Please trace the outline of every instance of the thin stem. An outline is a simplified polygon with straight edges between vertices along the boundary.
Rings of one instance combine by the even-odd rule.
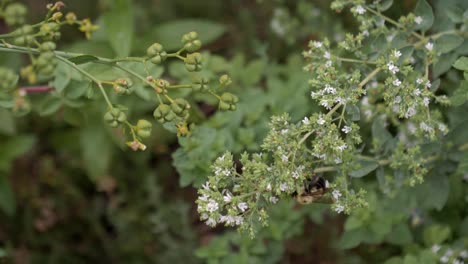
[[[183,61],[185,61],[185,58],[184,57],[179,55],[180,54],[174,53],[169,53],[171,54],[167,54],[167,57],[174,57],[178,58]]]
[[[96,84],[100,90],[109,108],[109,109],[113,109],[112,103],[110,101],[103,87],[101,82],[93,76],[84,70],[82,69],[74,63],[65,58],[61,57],[56,54],[56,58],[60,60],[66,64],[80,72],[80,73],[88,78]]]
[[[402,29],[406,29],[403,25],[396,21],[384,15],[383,14],[368,7],[365,7],[368,11],[376,15],[381,17],[382,18],[386,21],[392,24],[397,27]],[[413,31],[412,30],[411,34],[419,39],[424,39],[424,36]]]
[[[348,58],[338,57],[339,56],[334,56],[335,59],[341,61],[345,62],[349,62],[365,64],[369,64],[373,65],[377,64],[376,62],[372,62],[368,61],[360,60]]]
[[[358,88],[362,88],[365,85],[376,75],[381,71],[381,68],[377,68],[375,69],[364,79],[358,84]]]
[[[190,84],[181,84],[177,85],[171,85],[166,88],[170,89],[185,88],[192,88],[192,85]]]

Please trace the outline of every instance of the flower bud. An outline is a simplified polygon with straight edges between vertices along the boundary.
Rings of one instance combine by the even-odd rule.
[[[65,19],[67,23],[71,25],[75,23],[77,21],[77,17],[75,13],[71,12],[70,12],[66,14]]]
[[[221,86],[228,86],[232,83],[232,79],[227,75],[225,74],[223,75],[219,78],[219,82]]]
[[[15,25],[24,24],[25,22],[25,18],[27,11],[27,9],[25,5],[18,3],[13,3],[8,5],[5,9],[3,13],[3,17],[4,17],[6,23],[11,26]]]
[[[184,49],[189,52],[192,52],[196,51],[201,48],[202,43],[201,42],[198,38],[198,34],[195,32],[190,32],[188,33],[183,35],[182,40],[183,45],[184,43]]]
[[[150,136],[151,135],[152,125],[149,121],[143,119],[139,119],[136,126],[136,132],[138,136],[142,138],[146,138]]]
[[[126,114],[121,110],[117,108],[113,108],[113,109],[107,112],[104,116],[104,120],[112,127],[116,127],[120,124],[126,121]]]
[[[147,55],[150,59],[151,62],[155,64],[159,64],[164,61],[165,61],[167,57],[167,53],[164,49],[162,45],[158,43],[153,43],[147,50]]]
[[[209,79],[204,77],[196,76],[193,81],[192,86],[193,91],[200,92],[205,92],[209,90]]]
[[[188,54],[185,60],[185,65],[186,69],[190,72],[199,71],[202,69],[202,57],[200,53],[191,53],[193,54]]]

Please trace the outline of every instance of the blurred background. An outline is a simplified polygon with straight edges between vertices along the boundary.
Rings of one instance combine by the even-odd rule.
[[[398,220],[384,227],[375,227],[375,234],[382,228],[388,230],[358,248],[353,236],[342,238],[344,218],[319,205],[299,207],[292,201],[284,201],[272,209],[270,224],[252,240],[228,228],[210,228],[200,221],[194,202],[197,196],[196,190],[210,172],[209,166],[216,157],[228,149],[237,153],[257,150],[267,131],[267,123],[271,115],[287,112],[296,120],[319,108],[308,99],[309,90],[301,56],[309,41],[326,37],[335,42],[343,39],[345,31],[356,32],[355,22],[347,11],[338,15],[329,9],[330,1],[283,0],[207,0],[199,1],[177,0],[65,0],[65,12],[72,11],[80,18],[89,17],[101,27],[88,42],[75,28],[63,30],[59,49],[113,58],[120,53],[109,41],[119,31],[132,36],[131,55],[141,56],[151,43],[159,42],[169,49],[177,48],[182,34],[196,29],[203,40],[203,53],[207,59],[205,73],[213,75],[228,73],[233,79],[232,92],[240,96],[239,110],[231,113],[216,113],[216,102],[201,96],[190,97],[196,104],[192,120],[196,125],[190,137],[178,139],[176,135],[155,122],[153,136],[146,142],[148,149],[144,152],[132,152],[123,146],[123,133],[108,128],[102,122],[103,106],[99,101],[88,101],[84,108],[63,108],[52,114],[34,112],[22,117],[17,117],[0,108],[0,252],[6,263],[308,263],[381,263],[390,256],[402,254],[401,244],[409,242],[386,238]],[[155,102],[142,100],[144,92],[124,99],[131,117],[151,120]],[[172,62],[159,69],[164,78],[181,82],[189,79],[180,62]],[[29,22],[39,22],[46,13],[45,5],[50,1],[30,0],[23,1],[29,8]],[[0,53],[0,64],[17,69],[27,62],[27,56]],[[396,16],[411,11],[416,1],[396,1],[388,14]],[[421,218],[423,213],[408,208],[404,210],[405,228]],[[31,98],[34,106],[44,104],[45,96],[38,95]],[[0,20],[0,33],[9,31]],[[373,219],[391,217],[379,212]],[[375,183],[361,183],[376,189]],[[388,205],[393,205],[395,201],[389,200]]]

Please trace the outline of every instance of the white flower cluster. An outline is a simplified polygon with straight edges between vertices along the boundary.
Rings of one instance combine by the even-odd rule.
[[[339,203],[340,197],[342,197],[342,193],[340,191],[336,190],[335,189],[332,193],[332,196],[335,203],[334,208],[335,212],[340,213],[344,212],[345,208],[344,205],[343,205]]]

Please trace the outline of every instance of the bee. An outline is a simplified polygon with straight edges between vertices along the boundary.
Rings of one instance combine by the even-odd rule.
[[[302,191],[300,192],[295,191],[292,195],[298,203],[303,204],[309,204],[313,202],[325,202],[323,198],[324,194],[328,192],[329,184],[327,180],[320,176],[315,174],[310,178],[303,181],[304,186]]]

